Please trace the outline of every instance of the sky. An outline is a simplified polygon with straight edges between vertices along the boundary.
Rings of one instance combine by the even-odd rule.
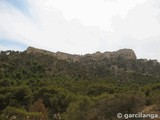
[[[74,54],[80,54],[93,53],[97,51],[105,52],[106,51],[115,51],[119,49],[128,48],[134,50],[138,58],[156,59],[160,60],[160,0],[0,0],[0,50],[15,50],[24,51],[28,46],[32,46],[38,48],[44,49],[55,52],[58,51]]]

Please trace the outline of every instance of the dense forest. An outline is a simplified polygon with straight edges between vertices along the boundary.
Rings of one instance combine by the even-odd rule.
[[[32,53],[13,51],[1,51],[0,54],[0,119],[3,120],[75,120],[117,120],[117,113],[128,114],[141,112],[146,113],[160,113],[160,63],[154,60],[136,59],[125,59],[124,57],[120,56],[114,59],[105,58],[97,60],[91,59],[88,57],[83,58],[78,61],[66,60],[59,59],[50,55],[38,53]]]

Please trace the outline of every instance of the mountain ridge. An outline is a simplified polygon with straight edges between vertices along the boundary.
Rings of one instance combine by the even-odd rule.
[[[107,51],[103,53],[98,51],[98,52],[90,54],[80,55],[76,54],[72,54],[61,52],[57,51],[59,52],[53,52],[42,49],[32,47],[28,47],[26,50],[27,55],[28,54],[33,53],[31,54],[37,53],[49,55],[55,57],[59,59],[66,60],[71,60],[75,62],[78,61],[83,58],[87,58],[86,57],[94,60],[105,59],[103,58],[115,59],[119,57],[126,59],[137,59],[135,52],[131,49],[121,49],[116,51],[110,52]]]
[[[79,55],[71,54],[60,52],[51,52],[46,50],[30,47],[28,47],[28,49],[22,52],[16,51],[2,51],[0,55],[0,61],[1,59],[0,68],[3,73],[12,70],[13,74],[12,75],[8,74],[9,75],[14,77],[15,79],[17,73],[14,73],[14,71],[21,71],[20,75],[21,74],[28,73],[24,75],[24,76],[28,78],[36,76],[35,75],[35,71],[36,73],[37,71],[40,76],[67,76],[76,79],[83,79],[104,78],[109,76],[113,77],[116,77],[124,79],[124,74],[126,74],[125,79],[127,79],[128,74],[129,76],[135,73],[135,74],[139,74],[143,76],[147,76],[160,77],[160,64],[157,60],[137,59],[136,55],[133,50],[129,49],[121,49],[117,51],[111,52],[103,52],[105,53],[98,52],[91,54]],[[15,66],[17,67],[12,67]]]

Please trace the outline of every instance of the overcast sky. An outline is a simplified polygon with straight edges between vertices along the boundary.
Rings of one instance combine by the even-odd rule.
[[[125,48],[129,48],[134,50],[138,58],[157,59],[160,61],[160,0],[0,0],[0,50],[19,50],[23,51],[29,46],[31,46],[48,50],[55,52],[60,51],[75,54],[79,54],[92,53],[98,51],[104,52],[105,51],[115,51],[119,49]]]

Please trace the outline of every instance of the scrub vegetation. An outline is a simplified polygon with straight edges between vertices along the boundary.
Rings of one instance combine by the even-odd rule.
[[[1,51],[0,56],[0,119],[5,120],[40,120],[38,119],[45,120],[117,120],[117,113],[121,112],[122,114],[143,112],[148,113],[160,113],[160,63],[154,60],[134,59],[123,59],[123,57],[118,57],[115,59],[105,59],[96,60],[85,58],[79,61],[65,60],[57,59],[56,57],[44,54],[36,53],[31,53],[12,51]]]

